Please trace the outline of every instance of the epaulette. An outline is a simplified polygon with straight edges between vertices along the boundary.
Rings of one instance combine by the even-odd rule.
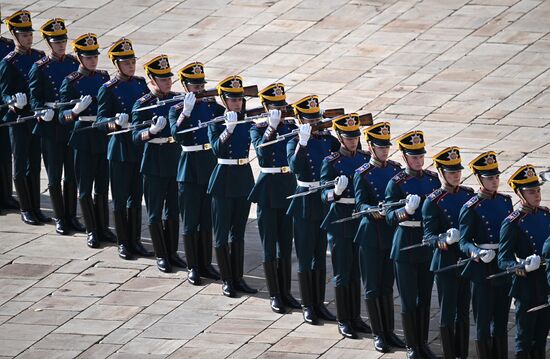
[[[399,162],[391,160],[390,161],[388,158],[387,163],[396,167],[401,168],[401,164]]]
[[[468,200],[465,204],[466,207],[469,208],[476,206],[481,200],[481,198],[477,195],[474,196]]]
[[[331,154],[325,157],[325,161],[326,160],[329,162],[333,161],[339,158],[340,157],[340,153],[338,152],[332,152]]]
[[[409,177],[407,173],[404,170],[398,173],[393,177],[392,176],[392,181],[396,182],[394,183],[399,183],[408,177]]]
[[[366,163],[365,163],[361,166],[355,170],[355,172],[360,174],[368,170],[371,166],[372,165],[368,162]]]
[[[506,220],[510,222],[513,222],[520,217],[522,212],[518,210],[514,210],[513,212],[506,217]]]
[[[37,53],[42,56],[46,56],[45,52],[41,50],[35,49],[33,49],[31,50]]]
[[[144,104],[149,101],[155,98],[155,95],[152,93],[150,92],[146,94],[145,95],[138,99],[138,101],[140,104]]]
[[[427,175],[431,177],[433,177],[438,178],[438,174],[435,172],[428,170],[424,170],[423,172]]]
[[[497,196],[500,196],[505,198],[506,199],[510,199],[510,201],[512,197],[510,195],[498,192],[497,191]]]
[[[75,81],[75,80],[79,79],[83,76],[80,72],[76,71],[67,76],[68,81],[71,82]]]
[[[39,67],[41,67],[51,62],[51,60],[49,56],[45,56],[43,57],[34,63]]]
[[[473,193],[476,191],[472,188],[467,186],[462,185],[458,186],[463,190],[469,193]]]
[[[439,188],[433,191],[433,192],[429,194],[427,198],[433,201],[435,200],[445,192],[442,188]]]
[[[0,42],[2,42],[9,45],[14,45],[14,41],[11,39],[4,37],[0,37]]]
[[[260,121],[262,122],[254,123],[255,127],[259,128],[263,128],[268,127],[269,123],[268,121]]]
[[[330,131],[324,130],[320,131],[318,131],[317,134],[321,136],[331,136],[331,135]]]
[[[104,87],[108,88],[113,86],[119,82],[119,79],[117,77],[113,77],[108,81],[103,84]]]
[[[371,155],[372,154],[368,151],[360,149],[359,150],[358,148],[357,153],[362,153],[360,154],[366,155],[370,157]]]
[[[97,73],[101,75],[108,76],[109,76],[109,75],[108,71],[104,70],[96,70]]]
[[[544,212],[550,213],[550,209],[547,207],[543,206],[539,206],[539,210],[543,211]]]
[[[4,58],[7,62],[10,62],[14,60],[17,54],[17,52],[16,51],[12,51],[8,53]]]
[[[74,62],[78,62],[78,60],[74,55],[70,54],[66,54],[65,56],[70,59],[76,61]]]
[[[144,77],[140,76],[135,76],[133,77],[139,81],[146,81],[146,79]]]

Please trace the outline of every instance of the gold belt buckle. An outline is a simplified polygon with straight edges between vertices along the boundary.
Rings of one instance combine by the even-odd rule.
[[[248,159],[246,158],[239,158],[241,159],[237,159],[238,166],[239,165],[244,165],[248,163]]]
[[[204,150],[208,150],[211,149],[211,144],[209,143],[205,143],[207,144],[203,144],[203,146],[202,146]]]
[[[284,166],[282,167],[281,168],[281,173],[289,173],[290,171],[290,167],[288,166]]]

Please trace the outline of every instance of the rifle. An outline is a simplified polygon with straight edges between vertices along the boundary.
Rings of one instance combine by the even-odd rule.
[[[223,115],[215,118],[211,120],[203,122],[199,121],[197,126],[196,126],[177,132],[177,134],[181,134],[195,131],[199,129],[207,127],[211,124],[218,123],[226,121],[226,117],[227,116]],[[264,118],[264,117],[268,116],[268,113],[262,113],[262,114],[254,116],[245,117],[244,120],[237,121],[233,123],[237,125],[246,123],[254,121],[260,118]]]
[[[356,219],[368,214],[387,210],[389,208],[396,206],[404,205],[406,203],[406,199],[403,199],[396,202],[384,203],[382,202],[375,206],[362,211],[352,213],[351,217],[346,217],[332,222],[332,224],[342,223]]]
[[[464,259],[462,259],[458,260],[458,262],[452,265],[445,267],[439,269],[434,271],[434,273],[439,273],[456,268],[463,266],[470,262],[479,258],[479,255],[477,255]]]
[[[136,130],[145,128],[153,124],[153,120],[147,120],[139,124],[131,125],[126,128],[108,133],[109,136],[114,135],[130,132]]]
[[[543,183],[548,182],[550,182],[550,169],[547,170],[539,172],[539,177]]]
[[[285,198],[289,199],[306,196],[310,194],[316,193],[318,191],[327,188],[335,186],[337,180],[335,179],[336,180],[328,181],[322,185],[321,185],[314,187],[310,187],[308,191],[295,194],[291,195]]]
[[[522,260],[517,264],[509,267],[505,270],[501,272],[497,273],[494,274],[487,277],[488,280],[504,276],[511,274],[516,274],[514,273],[518,270],[525,270],[526,265],[530,264],[530,259],[529,261],[525,260]],[[546,266],[546,262],[541,262],[540,267]]]
[[[323,115],[324,118],[329,118],[339,116],[344,114],[345,112],[344,108],[335,108],[329,109],[324,110]],[[246,116],[253,116],[261,114],[266,112],[265,107],[256,107],[246,111]],[[282,114],[281,118],[288,117],[294,117],[293,109],[291,105],[287,105],[281,110]]]
[[[113,121],[117,119],[118,118],[116,115],[115,117],[111,117],[106,119],[108,121],[100,122],[93,122],[91,126],[77,128],[72,131],[73,133],[77,133],[100,128],[104,127],[108,125],[110,121]]]
[[[547,303],[545,303],[541,305],[536,306],[526,311],[529,312],[534,312],[540,310],[541,310],[550,306],[550,295],[547,300]]]
[[[14,125],[16,125],[27,122],[29,120],[36,119],[41,116],[43,116],[46,112],[46,110],[40,110],[38,111],[37,111],[32,115],[21,117],[23,116],[18,116],[15,121],[7,122],[0,124],[0,128],[2,127],[6,127]]]
[[[421,243],[416,244],[404,247],[399,250],[402,251],[406,251],[411,249],[423,247],[432,246],[436,244],[436,242],[445,242],[447,237],[447,233],[440,233],[437,237],[430,239],[423,239]]]

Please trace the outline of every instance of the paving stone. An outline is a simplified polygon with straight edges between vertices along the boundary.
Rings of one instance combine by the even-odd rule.
[[[70,296],[97,297],[102,297],[115,290],[118,286],[117,284],[88,282],[84,282],[73,280],[65,285],[54,292],[54,295],[63,296],[65,295]]]
[[[76,318],[81,319],[113,320],[126,321],[130,319],[140,312],[144,308],[137,306],[113,305],[94,304],[79,314]]]
[[[50,325],[43,325],[33,324],[35,325],[19,324],[5,323],[0,326],[0,338],[7,340],[35,341],[40,339],[57,327]]]
[[[10,320],[10,323],[29,324],[53,325],[57,326],[61,325],[79,313],[77,311],[55,310],[50,310],[52,309],[45,310],[27,309]]]
[[[74,279],[80,281],[106,282],[107,283],[123,283],[133,277],[139,272],[138,270],[128,269],[101,268],[100,268],[93,267],[86,270],[81,274]]]
[[[59,350],[37,349],[31,348],[18,356],[19,358],[32,359],[50,358],[55,359],[66,359],[64,358],[70,359],[75,357],[80,354],[80,351],[68,350]]]
[[[67,322],[58,328],[54,333],[80,334],[87,335],[106,335],[111,332],[122,324],[123,324],[123,321],[113,320],[80,319],[79,319],[74,318]]]
[[[32,306],[33,309],[42,310],[54,309],[55,310],[80,311],[85,309],[92,304],[100,298],[86,297],[81,297],[59,296],[50,296],[43,299]]]
[[[149,278],[137,277],[139,278],[133,278],[120,287],[120,290],[145,291],[149,291],[162,293],[166,293],[170,291],[181,283],[181,281],[175,279],[171,279]]]
[[[322,354],[335,344],[338,341],[335,339],[323,339],[315,338],[293,337],[285,337],[273,346],[271,350],[274,351],[313,354]]]
[[[47,349],[68,350],[66,351],[75,350],[85,350],[91,346],[99,341],[103,337],[99,336],[90,335],[68,334],[61,334],[51,333],[35,344],[34,343],[33,348],[40,349]]]
[[[0,355],[8,357],[14,357],[25,350],[27,348],[31,346],[34,342],[34,340],[20,340],[6,339],[0,338]]]
[[[105,297],[101,299],[100,304],[124,305],[133,306],[147,306],[153,303],[162,296],[162,293],[148,292],[124,291],[118,290],[113,292],[112,292]]]
[[[109,357],[113,353],[121,347],[121,345],[111,344],[106,344],[100,343],[102,344],[96,344],[92,346],[88,349],[79,355],[78,358],[97,359],[101,359]]]
[[[0,268],[0,278],[9,278],[32,279],[40,279],[46,276],[52,272],[57,268],[55,267],[46,265],[32,264],[24,264],[14,263]]]
[[[174,340],[160,339],[144,338],[138,337],[131,342],[125,345],[118,351],[122,353],[135,354],[148,354],[167,355],[172,353],[180,347],[187,341],[183,340]]]

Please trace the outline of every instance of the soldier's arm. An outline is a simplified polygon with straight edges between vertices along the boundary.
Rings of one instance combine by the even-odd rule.
[[[405,212],[404,206],[400,207],[393,207],[389,208],[386,212],[386,221],[389,225],[394,226],[401,222],[405,221],[409,219],[409,215]],[[385,202],[389,203],[398,201],[405,198],[405,195],[394,180],[390,180],[386,188],[385,193]]]
[[[178,126],[178,121],[180,114],[182,110],[175,106],[171,106],[168,117],[169,125],[170,125],[171,135],[176,141],[182,141],[183,139],[184,134],[178,134],[177,132],[182,131],[185,123],[183,120]]]
[[[134,104],[132,111],[131,120],[131,125],[136,125],[140,124],[146,120],[150,116],[149,111],[136,111],[141,105],[141,103],[138,99]],[[132,133],[132,139],[134,143],[140,144],[144,143],[155,136],[149,132],[149,127],[143,129],[135,129]]]
[[[34,64],[29,72],[29,91],[30,97],[29,101],[32,109],[40,108],[44,106],[45,101],[42,90],[43,88],[43,77],[41,72],[38,66]]]
[[[320,185],[324,184],[329,181],[333,180],[337,177],[332,165],[325,157],[322,164],[320,178]],[[331,203],[341,198],[334,193],[334,188],[332,187],[330,188],[326,188],[322,190],[321,197],[324,202]]]
[[[7,61],[3,60],[0,63],[0,91],[4,103],[8,103],[12,101],[12,99],[15,94],[11,85],[13,69],[10,69],[11,65]]]
[[[498,256],[498,265],[501,270],[504,270],[509,267],[517,264],[515,254],[516,256],[516,251],[517,241],[521,235],[517,229],[515,224],[511,222],[506,218],[501,225],[500,234]]]
[[[363,211],[378,206],[378,204],[374,195],[374,194],[360,172],[355,172],[353,179],[354,193],[355,193],[356,209],[358,211]],[[367,215],[368,218],[380,219],[383,217],[377,212],[375,212]]]
[[[61,85],[60,92],[60,102],[68,102],[79,97],[75,90],[73,88],[69,80],[65,78]],[[68,105],[60,108],[58,117],[60,124],[70,124],[74,123],[74,121],[78,119],[78,116],[72,112],[73,105]]]
[[[300,145],[299,145],[297,137],[288,141],[287,146],[287,157],[289,165],[291,172],[300,175],[306,161],[306,148]]]
[[[262,144],[264,141],[264,135],[266,131],[267,133],[266,127],[258,127],[257,125],[253,124],[249,130],[250,134],[251,142],[255,150],[257,156],[260,157],[263,155],[263,148],[258,148],[258,145]]]
[[[122,129],[121,127],[115,124],[115,120],[109,119],[116,115],[115,110],[116,106],[114,97],[110,90],[105,86],[101,86],[98,92],[97,99],[98,103],[97,118],[96,122],[103,125],[98,127],[101,131],[111,132]]]
[[[459,246],[461,251],[468,256],[475,255],[480,251],[474,244],[475,228],[475,222],[476,220],[474,210],[464,205],[461,209],[459,217],[459,227],[460,235]]]
[[[432,247],[438,247],[437,245],[438,237],[440,233],[441,229],[440,225],[441,221],[441,213],[437,205],[428,198],[423,202],[422,208],[422,219],[424,235],[425,239],[431,241]]]
[[[216,123],[208,125],[208,136],[210,144],[211,144],[213,153],[218,157],[222,157],[227,154],[228,150],[228,146],[231,139],[231,135],[226,129],[224,125]]]
[[[549,287],[550,285],[550,235],[545,241],[545,242],[543,246],[543,250],[542,255],[546,261],[547,266],[546,267],[547,279]]]

